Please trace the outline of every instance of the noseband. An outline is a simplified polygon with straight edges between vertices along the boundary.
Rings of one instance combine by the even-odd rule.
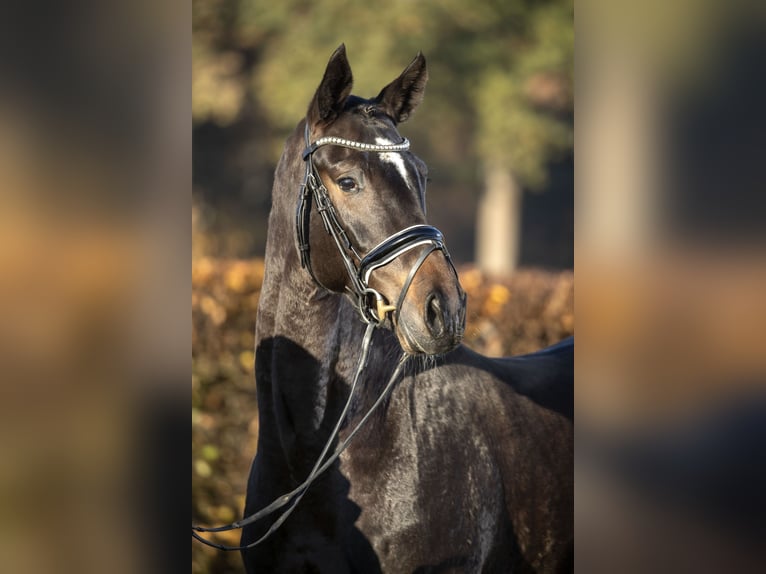
[[[435,227],[428,225],[414,225],[392,234],[370,250],[365,256],[361,256],[338,219],[336,210],[313,162],[313,153],[321,146],[334,145],[367,152],[401,152],[409,149],[409,142],[405,137],[399,144],[375,144],[359,142],[331,136],[320,138],[311,144],[308,125],[306,122],[305,133],[306,147],[301,155],[306,164],[304,179],[301,185],[296,215],[296,230],[301,263],[318,285],[325,288],[317,278],[311,266],[309,236],[312,198],[315,202],[326,232],[331,235],[341,256],[349,278],[347,289],[354,299],[363,322],[378,324],[382,322],[389,311],[393,311],[396,322],[408,289],[420,267],[431,252],[440,250],[454,270],[442,233]],[[369,286],[370,277],[373,271],[390,263],[403,254],[421,245],[425,248],[411,269],[400,292],[396,305],[388,305],[381,294]]]

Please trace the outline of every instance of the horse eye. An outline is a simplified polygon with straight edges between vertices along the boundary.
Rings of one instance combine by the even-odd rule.
[[[345,192],[349,192],[354,191],[357,187],[357,183],[353,178],[347,177],[343,177],[336,181],[339,188]]]

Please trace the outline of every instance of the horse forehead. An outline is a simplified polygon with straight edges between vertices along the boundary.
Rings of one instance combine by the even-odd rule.
[[[380,160],[385,163],[392,165],[404,181],[408,188],[413,188],[414,184],[410,169],[405,161],[405,158],[402,153],[396,152],[380,152],[378,155]],[[375,143],[382,145],[387,145],[394,144],[394,142],[384,137],[377,137]]]
[[[364,126],[355,122],[343,126],[332,134],[356,142],[383,145],[391,145],[400,144],[403,138],[395,128],[386,125]],[[412,171],[423,172],[425,164],[411,153],[391,152],[374,152],[367,155],[365,164],[369,165],[377,159],[386,164],[394,166],[404,179],[412,184]],[[327,146],[331,149],[327,150],[332,162],[336,163],[355,157],[360,157],[357,150],[352,150],[343,147]]]

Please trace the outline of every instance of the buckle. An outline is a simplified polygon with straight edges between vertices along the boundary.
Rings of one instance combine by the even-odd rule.
[[[365,319],[371,319],[366,322],[373,322],[377,324],[382,323],[385,319],[388,313],[396,310],[396,307],[387,303],[386,299],[377,291],[367,286],[361,294],[360,309]],[[370,304],[369,296],[374,297],[374,306]]]

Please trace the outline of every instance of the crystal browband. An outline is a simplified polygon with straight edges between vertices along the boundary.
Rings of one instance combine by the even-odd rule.
[[[306,148],[303,152],[302,156],[305,161],[319,146],[331,144],[362,151],[385,152],[396,152],[409,150],[410,144],[409,140],[405,137],[399,144],[382,144],[364,143],[333,136],[326,136],[317,140]]]

